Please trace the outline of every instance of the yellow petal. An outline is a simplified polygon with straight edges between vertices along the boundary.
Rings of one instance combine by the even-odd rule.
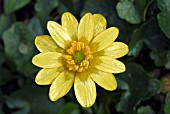
[[[80,21],[80,23],[78,29],[78,41],[80,41],[86,44],[87,46],[89,44],[93,37],[94,33],[94,24],[93,17],[91,13],[86,13],[82,18]]]
[[[66,29],[73,41],[76,40],[77,40],[77,36],[78,32],[77,33],[78,29],[78,21],[77,20],[71,13],[67,12],[63,14],[62,17],[62,27]]]
[[[52,36],[44,35],[40,35],[42,36],[37,36],[35,40],[35,44],[37,48],[40,52],[62,52],[63,54],[64,50],[58,47],[58,46],[51,37]]]
[[[99,51],[100,51],[106,48],[117,38],[119,31],[116,27],[112,27],[108,29],[106,29],[106,30],[102,32],[94,38],[90,44],[90,48],[92,53]]]
[[[91,73],[90,75],[93,80],[99,85],[105,89],[108,90],[112,91],[116,89],[117,87],[117,82],[113,74],[111,73],[104,72],[100,70],[98,70],[92,67],[88,68],[90,69]]]
[[[105,56],[96,56],[98,57],[94,57],[91,61],[90,64],[99,70],[110,73],[120,73],[125,71],[125,65],[121,62],[112,58]]]
[[[94,82],[90,77],[88,72],[86,71],[85,71],[81,73],[77,73],[76,78],[75,76],[74,88],[76,97],[79,103],[84,107],[89,107],[93,105],[95,101],[96,97],[96,87]]]
[[[74,72],[70,72],[66,70],[64,71],[60,74],[59,75],[53,82],[50,88],[49,96],[52,101],[55,101],[67,94],[71,88],[73,84],[74,80]]]
[[[58,67],[62,65],[62,54],[61,53],[53,52],[47,52],[45,53],[41,53],[33,57],[32,62],[33,64],[39,67],[44,68],[53,68]]]
[[[64,69],[63,67],[58,67],[58,68],[44,69],[40,70],[37,75],[35,79],[35,82],[40,85],[47,85],[51,84],[54,80]]]
[[[95,14],[93,15],[94,23],[94,36],[98,35],[100,33],[106,29],[106,21],[105,17],[100,14]]]
[[[129,50],[127,45],[121,42],[113,42],[109,47],[104,50],[100,51],[97,52],[92,55],[95,56],[107,56],[115,58],[119,58],[127,54]]]
[[[61,48],[66,49],[69,47],[72,41],[71,37],[70,37],[68,32],[60,25],[57,23],[53,21],[48,21],[47,26],[47,28],[54,41],[58,44]]]

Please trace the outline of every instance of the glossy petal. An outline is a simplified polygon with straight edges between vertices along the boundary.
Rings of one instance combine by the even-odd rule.
[[[40,52],[64,52],[64,50],[58,47],[58,46],[51,37],[52,36],[44,35],[40,35],[42,36],[37,36],[35,40],[35,44],[37,48]]]
[[[87,46],[88,45],[92,39],[94,34],[94,24],[93,17],[91,13],[86,13],[82,18],[80,21],[80,23],[78,29],[78,41],[84,42]]]
[[[44,69],[40,70],[37,75],[35,79],[35,82],[40,85],[47,85],[51,84],[54,80],[64,69],[63,67],[58,67],[58,68]]]
[[[106,48],[117,38],[119,31],[116,27],[112,27],[102,32],[94,38],[90,44],[90,48],[92,53],[99,51],[100,51]]]
[[[49,93],[50,99],[53,101],[55,101],[67,94],[71,88],[73,84],[74,80],[74,73],[72,72],[70,72],[66,70],[64,71],[60,74],[59,75],[53,82],[50,88],[50,92]]]
[[[115,58],[119,58],[127,54],[129,50],[127,45],[121,42],[113,42],[109,47],[104,50],[100,51],[97,52],[92,55],[95,56],[107,56]]]
[[[108,90],[112,91],[116,89],[117,87],[117,82],[113,74],[111,73],[104,72],[100,70],[94,69],[96,68],[91,67],[90,69],[89,67],[91,74],[90,75],[93,80],[99,85],[105,89]]]
[[[71,13],[67,12],[63,14],[62,17],[62,27],[66,29],[73,41],[76,40],[77,40],[77,36],[78,32],[77,33],[78,29],[78,21],[77,20]]]
[[[105,17],[100,14],[95,14],[93,15],[94,23],[94,36],[96,36],[103,31],[106,30],[106,21]]]
[[[53,52],[47,52],[45,53],[41,53],[33,57],[32,62],[33,64],[39,67],[46,68],[53,68],[58,67],[62,65],[62,54],[61,53]]]
[[[71,37],[70,37],[68,32],[60,25],[57,23],[53,21],[48,21],[47,26],[47,28],[54,41],[58,44],[61,48],[66,49],[69,47],[72,41]]]
[[[90,64],[99,70],[110,73],[120,73],[125,71],[125,65],[121,62],[112,58],[105,56],[96,56],[98,57],[94,57],[90,63]]]
[[[93,105],[95,101],[96,97],[96,87],[94,82],[89,75],[90,74],[86,71],[85,71],[81,73],[77,73],[76,78],[75,76],[74,88],[76,97],[79,103],[84,107],[89,107]]]

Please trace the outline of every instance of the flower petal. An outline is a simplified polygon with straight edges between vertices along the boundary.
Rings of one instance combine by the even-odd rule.
[[[76,78],[75,76],[74,88],[76,97],[79,103],[84,107],[89,107],[93,105],[95,101],[96,97],[96,87],[94,82],[90,77],[88,72],[86,71],[85,71],[81,73],[77,73]]]
[[[107,56],[115,58],[119,58],[127,54],[129,50],[127,45],[121,42],[113,42],[109,47],[104,50],[100,51],[97,52],[92,55],[95,56]]]
[[[62,17],[62,27],[66,29],[73,41],[77,40],[77,36],[78,32],[77,33],[78,29],[78,21],[77,20],[71,13],[67,12],[63,14]]]
[[[100,14],[95,14],[93,15],[94,23],[94,27],[95,25],[94,30],[94,36],[96,36],[103,31],[106,30],[106,21],[105,17]]]
[[[52,36],[44,35],[40,35],[42,36],[37,36],[35,40],[35,44],[37,48],[40,52],[62,52],[63,54],[64,50],[58,47],[58,46],[51,37]]]
[[[51,84],[54,80],[64,69],[63,67],[58,67],[58,68],[44,69],[40,70],[37,75],[35,79],[35,82],[40,85],[47,85]]]
[[[108,90],[112,91],[116,89],[117,87],[117,82],[113,74],[111,73],[104,72],[100,70],[98,70],[92,67],[88,68],[90,69],[91,73],[90,75],[93,80],[99,85],[105,89]]]
[[[69,47],[72,41],[72,40],[68,33],[62,26],[57,23],[53,21],[48,21],[47,26],[47,28],[54,41],[58,44],[61,48],[66,49]]]
[[[94,38],[90,44],[90,48],[92,53],[103,50],[104,49],[107,47],[117,38],[119,31],[116,27],[112,27],[108,29],[106,29],[106,30],[102,32]]]
[[[121,62],[112,58],[105,56],[96,56],[98,57],[94,57],[91,61],[90,63],[91,65],[99,70],[110,73],[120,73],[125,71],[125,65]]]
[[[54,81],[51,86],[50,89],[49,96],[52,101],[55,101],[67,94],[71,88],[73,84],[74,80],[74,75],[76,75],[72,72],[70,72],[66,70],[64,71],[60,74],[59,75]]]
[[[58,67],[62,65],[62,54],[61,53],[53,52],[47,52],[45,53],[41,53],[33,57],[32,62],[33,64],[39,67],[46,68],[53,68]]]
[[[94,24],[93,17],[91,13],[86,13],[82,18],[80,21],[80,23],[78,29],[78,41],[85,43],[87,46],[89,44],[93,37],[94,33]]]

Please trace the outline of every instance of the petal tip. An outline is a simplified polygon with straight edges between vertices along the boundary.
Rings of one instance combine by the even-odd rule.
[[[32,58],[32,62],[35,66],[36,65],[36,61],[35,63],[36,59],[36,55]]]
[[[82,107],[87,108],[91,107],[95,102],[95,99],[94,102],[87,103],[86,101],[86,103],[78,100],[78,101]]]
[[[39,60],[38,57],[39,54],[35,55],[32,59],[32,64],[38,67],[40,67],[37,62]]]
[[[47,24],[47,26],[51,24],[52,23],[54,22],[52,21],[48,21]]]
[[[126,44],[126,54],[125,55],[129,53],[129,48]]]
[[[119,34],[119,29],[116,27],[112,27],[115,32]]]
[[[49,95],[50,100],[53,101],[57,101],[58,99]]]
[[[64,14],[63,12],[61,19],[63,24],[64,19],[62,19],[68,16],[68,15],[71,16],[69,15],[74,16],[69,12],[65,12]]]
[[[106,90],[111,91],[113,91],[117,89],[117,85],[118,85],[116,81],[111,88],[107,88]]]
[[[66,14],[71,15],[69,14],[73,15],[69,12],[65,12],[61,15],[63,16],[64,15],[68,15]]]
[[[35,46],[37,47],[38,41],[38,40],[40,37],[41,36],[36,36],[36,37],[34,41]]]
[[[48,29],[52,26],[50,25],[57,23],[54,21],[48,21],[47,24],[47,29]]]
[[[92,15],[92,13],[88,12],[83,15]]]
[[[38,85],[44,85],[40,83],[36,77],[35,79],[35,83]]]
[[[51,88],[50,86],[49,98],[51,101],[57,101],[59,98],[53,95],[52,94]]]
[[[119,73],[122,73],[126,71],[126,67],[123,63],[122,65],[122,72]]]

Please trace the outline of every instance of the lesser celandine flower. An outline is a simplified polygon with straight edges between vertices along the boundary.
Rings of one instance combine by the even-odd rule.
[[[114,27],[106,28],[106,20],[103,16],[99,14],[95,14],[87,13],[83,16],[79,23],[75,17],[71,13],[67,12],[62,15],[61,25],[53,21],[49,21],[47,24],[47,28],[51,36],[47,35],[37,36],[35,40],[35,44],[38,49],[41,53],[35,56],[32,61],[34,65],[43,68],[37,75],[35,80],[37,84],[42,85],[47,85],[51,84],[49,96],[52,101],[55,101],[67,94],[73,85],[76,97],[79,103],[84,107],[89,107],[93,105],[95,101],[96,97],[96,89],[95,82],[102,87],[107,90],[111,91],[117,89],[117,83],[115,78],[112,73],[120,73],[125,71],[125,65],[116,59],[123,56],[128,53],[128,46],[121,42],[114,42],[117,37],[119,32],[118,28]]]

